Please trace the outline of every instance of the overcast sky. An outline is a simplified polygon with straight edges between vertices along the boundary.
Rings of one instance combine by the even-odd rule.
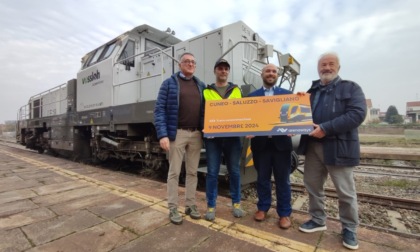
[[[326,51],[336,51],[341,57],[341,70],[339,74],[342,78],[352,80],[361,85],[367,98],[371,98],[373,106],[385,112],[390,105],[396,106],[400,114],[405,114],[406,102],[420,100],[420,79],[417,75],[420,71],[420,1],[416,0],[311,0],[304,1],[282,0],[214,0],[208,1],[164,0],[0,0],[0,80],[1,84],[0,99],[0,124],[7,120],[15,120],[18,109],[28,101],[29,97],[56,86],[76,77],[80,64],[81,56],[138,25],[146,24],[165,31],[168,26],[175,31],[178,38],[184,40],[240,20],[244,22],[267,42],[283,53],[291,53],[301,63],[301,73],[298,77],[295,91],[306,91],[310,86],[312,80],[318,79],[317,62],[319,55]]]

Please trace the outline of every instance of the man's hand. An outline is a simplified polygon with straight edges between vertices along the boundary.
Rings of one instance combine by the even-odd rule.
[[[318,126],[320,125],[314,124],[314,130],[308,135],[310,136],[321,139],[321,138],[325,137],[326,134],[325,133],[321,128],[321,127]]]
[[[165,138],[161,138],[159,141],[160,145],[160,147],[166,151],[169,151],[170,147],[170,142],[168,137],[163,137]]]

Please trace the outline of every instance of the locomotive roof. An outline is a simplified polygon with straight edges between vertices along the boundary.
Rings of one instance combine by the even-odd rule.
[[[126,36],[130,34],[137,34],[145,36],[145,37],[150,39],[150,38],[161,44],[168,46],[173,45],[182,41],[173,35],[169,32],[160,30],[146,24],[144,24],[136,27],[128,31],[127,31],[120,35],[101,45],[89,52],[85,54],[85,55],[82,59],[86,57],[91,53],[104,45],[109,43],[115,40],[119,40]]]
[[[146,24],[142,25],[138,26],[127,32],[128,33],[132,32],[136,32],[140,34],[147,34],[152,37],[162,42],[166,42],[166,44],[171,45],[178,43],[182,41],[170,33],[169,27],[167,31],[163,31],[150,26]]]

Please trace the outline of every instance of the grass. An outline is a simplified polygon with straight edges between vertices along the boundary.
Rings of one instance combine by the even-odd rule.
[[[361,134],[360,136],[359,134],[360,144],[363,145],[371,146],[384,147],[401,147],[420,148],[420,139],[407,139],[402,135],[373,135]]]
[[[393,187],[397,187],[403,189],[408,189],[419,186],[418,182],[414,181],[410,181],[405,179],[390,179],[392,180],[387,180],[378,182],[377,184],[378,186]]]

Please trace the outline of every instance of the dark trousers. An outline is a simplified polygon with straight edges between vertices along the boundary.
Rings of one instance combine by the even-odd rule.
[[[273,143],[269,143],[264,150],[253,153],[253,157],[254,165],[257,171],[257,188],[258,202],[257,204],[258,210],[267,211],[271,208],[271,193],[272,189],[271,176],[274,175],[275,187],[276,185],[277,212],[280,217],[290,216],[292,211],[291,204],[290,171],[291,171],[291,151],[277,151]]]

